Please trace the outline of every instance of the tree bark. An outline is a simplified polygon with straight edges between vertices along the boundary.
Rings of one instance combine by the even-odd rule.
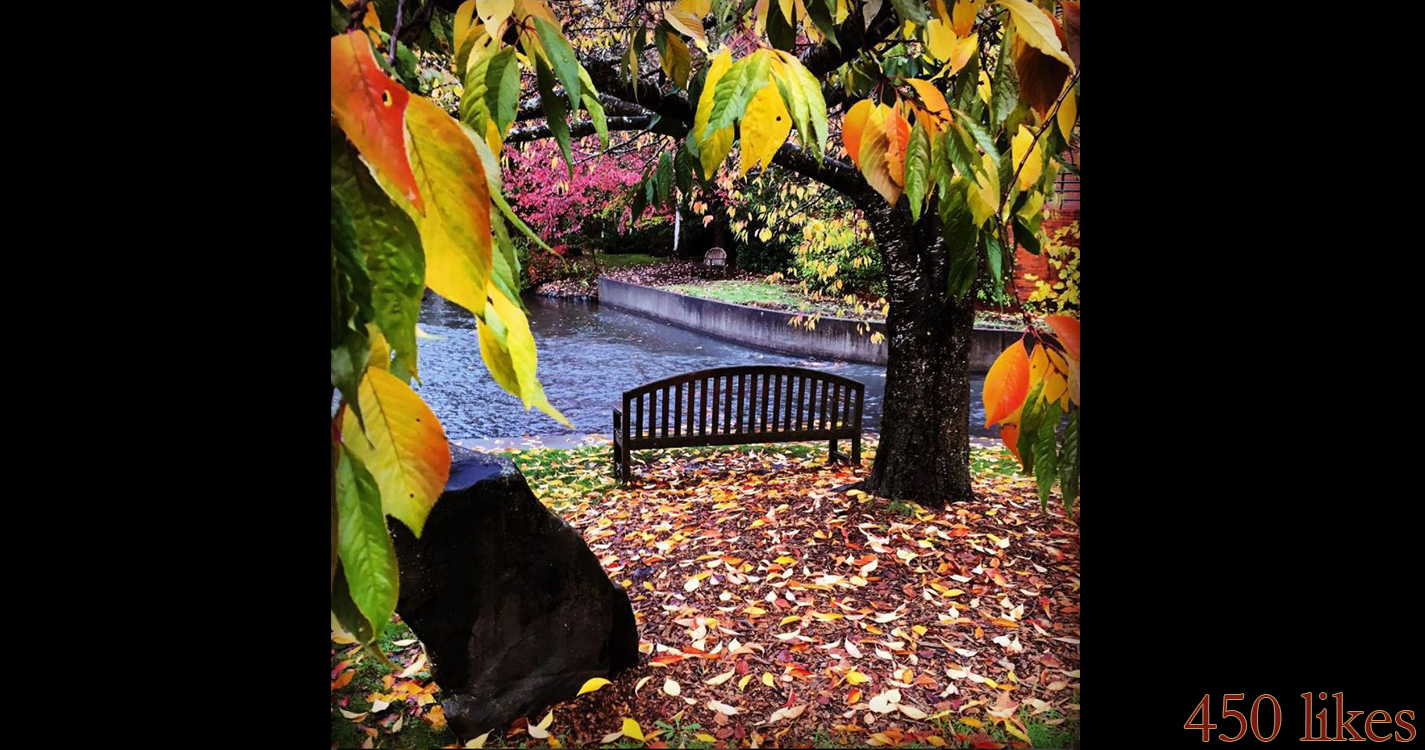
[[[974,315],[972,298],[951,302],[946,295],[948,263],[933,206],[919,223],[912,223],[905,198],[892,208],[877,196],[860,206],[870,223],[888,275],[888,360],[880,439],[872,469],[863,488],[878,496],[913,500],[929,507],[943,507],[949,503],[974,499],[969,471],[968,426],[970,401],[969,354]]]

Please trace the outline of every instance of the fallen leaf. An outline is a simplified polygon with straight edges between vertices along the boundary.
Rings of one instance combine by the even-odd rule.
[[[610,680],[603,678],[592,678],[585,682],[577,694],[576,697],[599,689],[610,684]]]

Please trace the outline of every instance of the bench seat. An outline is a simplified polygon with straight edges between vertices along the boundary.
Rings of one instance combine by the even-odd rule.
[[[644,449],[829,440],[830,461],[838,460],[837,441],[848,438],[852,445],[851,461],[859,464],[864,392],[863,383],[820,371],[797,367],[748,366],[720,368],[688,373],[649,383],[624,393],[613,409],[613,457],[615,476],[623,481],[631,480],[630,451]]]

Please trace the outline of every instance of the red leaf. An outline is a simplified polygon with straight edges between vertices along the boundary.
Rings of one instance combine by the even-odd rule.
[[[361,31],[354,31],[331,38],[331,110],[341,128],[365,159],[374,166],[381,178],[404,197],[419,212],[424,213],[424,204],[407,159],[404,134],[404,117],[410,95],[408,91],[383,73],[374,59],[369,42]]]

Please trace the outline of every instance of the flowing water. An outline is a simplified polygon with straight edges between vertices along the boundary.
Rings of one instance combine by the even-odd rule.
[[[414,387],[442,423],[451,440],[550,435],[612,434],[611,408],[624,391],[654,380],[696,370],[739,365],[789,365],[825,370],[866,384],[863,422],[867,431],[879,431],[886,368],[881,366],[802,358],[740,346],[598,304],[530,296],[525,298],[538,353],[538,374],[549,399],[574,425],[572,431],[535,409],[526,412],[518,398],[503,391],[489,375],[480,356],[473,317],[462,308],[430,294],[421,307],[420,329],[439,338],[419,340],[419,366],[422,382]],[[973,435],[995,436],[983,427],[982,376],[972,376],[970,428]]]

